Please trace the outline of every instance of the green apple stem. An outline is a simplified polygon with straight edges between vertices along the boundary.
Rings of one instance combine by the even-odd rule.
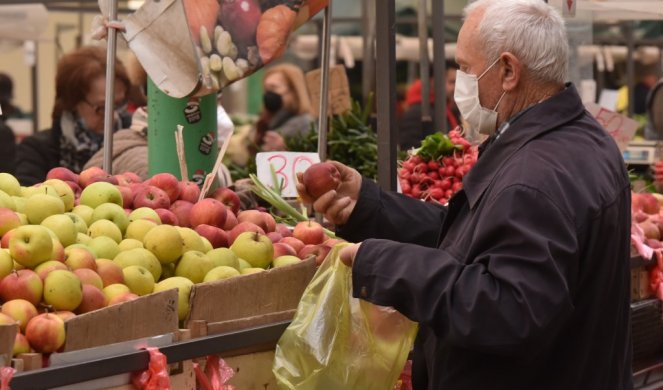
[[[54,311],[53,308],[53,306],[42,302],[41,303],[40,301],[39,306],[44,309],[46,313],[49,313]]]

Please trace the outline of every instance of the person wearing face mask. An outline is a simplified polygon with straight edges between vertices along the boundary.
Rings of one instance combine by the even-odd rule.
[[[263,85],[265,92],[263,98],[264,109],[257,124],[256,143],[263,151],[273,151],[286,150],[286,138],[310,132],[313,119],[310,98],[308,92],[304,75],[301,69],[291,64],[281,64],[269,68],[264,75]]]
[[[16,161],[16,176],[22,185],[29,186],[43,181],[50,169],[60,166],[80,173],[86,162],[103,146],[106,73],[106,49],[99,46],[85,46],[65,54],[57,64],[55,103],[52,114],[53,124],[51,128],[41,131],[26,138],[18,145]],[[127,72],[121,61],[117,60],[115,71],[115,94],[114,103],[116,110],[113,126],[116,130],[129,126],[121,112],[126,102],[126,95],[131,86]]]
[[[350,168],[335,162],[342,178],[338,188],[313,199],[300,179],[297,190],[302,198],[337,226],[337,235],[355,244],[344,249],[339,256],[352,269],[353,296],[381,305],[393,307],[420,325],[413,357],[413,384],[415,389],[565,390],[632,390],[630,323],[630,187],[624,161],[614,140],[587,112],[575,87],[566,82],[569,50],[563,17],[551,5],[539,0],[478,0],[467,5],[455,52],[459,68],[454,97],[472,135],[488,135],[476,164],[463,180],[463,185],[446,208],[385,191]]]

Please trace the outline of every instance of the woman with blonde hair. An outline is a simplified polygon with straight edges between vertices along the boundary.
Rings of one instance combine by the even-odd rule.
[[[286,150],[286,138],[309,132],[313,119],[310,99],[306,85],[304,74],[300,68],[291,64],[280,64],[267,69],[263,80],[264,94],[263,98],[264,108],[257,125],[256,143],[264,151]]]

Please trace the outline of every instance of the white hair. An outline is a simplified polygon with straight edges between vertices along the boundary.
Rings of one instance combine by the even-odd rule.
[[[484,11],[483,18],[480,22],[478,30],[478,38],[481,43],[483,52],[488,62],[493,62],[502,52],[511,52],[518,58],[529,71],[534,79],[543,82],[563,83],[567,81],[569,49],[564,19],[557,10],[542,0],[477,0],[467,6],[464,10],[464,18],[476,11]]]

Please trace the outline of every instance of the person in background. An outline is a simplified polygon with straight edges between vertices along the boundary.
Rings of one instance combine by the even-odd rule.
[[[18,107],[13,104],[13,80],[8,74],[4,73],[0,73],[0,106],[2,109],[2,116],[4,120],[11,119],[21,119],[26,117],[25,113]]]
[[[55,103],[52,114],[53,123],[51,128],[29,136],[20,143],[17,150],[16,175],[22,185],[32,185],[44,180],[49,170],[58,166],[65,167],[75,172],[80,172],[86,163],[103,145],[106,73],[106,49],[98,46],[85,46],[63,55],[57,66]],[[115,71],[116,77],[114,95],[115,119],[113,126],[117,129],[122,127],[120,112],[126,103],[127,93],[131,85],[127,72],[122,62],[117,60]]]
[[[263,151],[271,151],[286,150],[286,138],[296,135],[307,133],[311,128],[311,124],[313,120],[310,100],[304,74],[301,69],[294,65],[288,64],[280,64],[267,69],[263,80],[264,96],[264,109],[257,124],[256,143]]]
[[[634,96],[633,113],[636,115],[645,115],[647,110],[646,103],[647,96],[659,79],[655,68],[650,66],[638,65],[636,73],[636,83],[634,87]],[[628,86],[624,86],[619,89],[617,103],[617,112],[627,113],[629,97]]]
[[[434,81],[431,77],[430,86],[430,108],[432,124],[431,129],[424,129],[422,122],[422,85],[420,79],[416,80],[411,84],[406,93],[406,102],[407,108],[399,122],[399,145],[402,150],[406,150],[411,148],[420,146],[421,141],[429,135],[441,130],[434,122],[434,106],[435,100],[434,85]],[[446,61],[445,94],[446,92],[446,119],[447,129],[451,130],[457,127],[460,123],[460,115],[453,98],[456,78],[456,72],[459,66],[453,61]]]
[[[0,115],[0,157],[0,172],[2,172],[14,174],[15,168],[16,142],[15,134],[10,127],[6,125],[2,115]]]
[[[413,356],[412,376],[414,389],[567,390],[633,390],[630,296],[631,188],[623,157],[613,139],[587,111],[576,89],[568,80],[569,47],[564,18],[554,7],[541,0],[477,0],[466,6],[456,48],[456,59],[460,67],[454,97],[470,131],[490,137],[480,146],[479,159],[463,180],[463,186],[444,207],[383,190],[351,168],[334,162],[342,178],[335,189],[313,199],[301,179],[297,185],[301,198],[337,226],[336,234],[354,244],[339,252],[340,261],[352,268],[352,289],[354,297],[395,309],[419,325]]]

